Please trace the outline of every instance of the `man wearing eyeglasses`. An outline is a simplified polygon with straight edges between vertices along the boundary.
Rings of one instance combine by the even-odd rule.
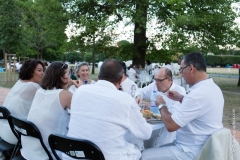
[[[224,103],[224,99],[222,93],[220,89],[214,82],[211,78],[209,78],[206,72],[206,65],[205,60],[202,54],[198,52],[193,52],[185,55],[181,63],[180,73],[181,73],[187,84],[191,85],[190,91],[187,95],[183,95],[175,91],[169,91],[167,95],[168,97],[181,103],[179,107],[175,112],[171,114],[165,106],[159,108],[161,113],[162,119],[167,129],[171,132],[176,131],[176,139],[173,143],[157,148],[145,150],[142,155],[142,159],[147,160],[151,160],[155,159],[162,160],[172,159],[185,160],[193,160],[197,154],[201,149],[209,137],[216,131],[223,128],[222,120]],[[156,104],[158,105],[164,102],[160,99],[157,99]]]
[[[136,98],[136,102],[141,106],[143,105],[148,106],[144,109],[149,109],[150,107],[150,103],[142,100],[144,99],[148,100],[153,92],[153,91],[157,91],[157,99],[161,99],[162,103],[157,105],[167,106],[169,112],[172,113],[181,105],[181,103],[168,98],[166,93],[170,90],[179,92],[183,95],[187,94],[186,93],[185,89],[177,84],[174,83],[172,79],[172,73],[170,69],[165,67],[161,67],[156,73],[154,76],[154,82],[143,88],[139,88],[136,92],[135,96]],[[172,142],[175,138],[177,133],[173,132],[172,133],[168,132],[166,128],[162,129],[160,138],[158,141],[156,146],[160,146],[164,144]]]

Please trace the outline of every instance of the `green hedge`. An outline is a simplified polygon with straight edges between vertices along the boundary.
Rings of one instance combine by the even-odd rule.
[[[224,67],[228,64],[232,66],[234,64],[240,64],[240,56],[221,56],[207,55],[209,56],[205,56],[205,58],[207,65],[214,66],[219,66],[217,65]]]

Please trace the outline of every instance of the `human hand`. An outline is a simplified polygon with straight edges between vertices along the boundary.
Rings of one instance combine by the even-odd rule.
[[[155,103],[157,106],[161,104],[166,104],[166,103],[162,96],[158,95],[157,94]]]
[[[74,84],[76,88],[81,87],[79,86],[83,85],[83,82],[80,80],[72,80],[73,86]]]
[[[145,101],[141,101],[138,105],[140,106],[141,110],[149,110],[150,108],[150,103]]]
[[[170,91],[170,89],[167,93],[167,97],[173,100],[177,101],[182,102],[182,100],[184,96],[175,91]]]
[[[142,100],[142,99],[141,95],[137,95],[136,99],[135,100],[138,105]]]

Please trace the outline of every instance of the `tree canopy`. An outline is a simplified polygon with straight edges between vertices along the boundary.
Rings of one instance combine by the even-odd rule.
[[[232,12],[231,7],[232,0],[181,0],[120,0],[116,1],[112,0],[77,0],[71,1],[62,1],[65,8],[71,16],[71,22],[77,25],[82,31],[79,35],[81,43],[94,36],[95,40],[101,37],[108,35],[112,40],[118,36],[114,31],[121,22],[126,26],[132,25],[134,27],[132,35],[134,49],[129,53],[132,57],[133,63],[145,65],[146,54],[153,54],[148,56],[148,57],[153,59],[156,55],[168,53],[169,55],[187,51],[191,49],[197,49],[204,52],[209,51],[220,46],[224,46],[227,44],[236,44],[238,32],[234,26],[235,13]]]

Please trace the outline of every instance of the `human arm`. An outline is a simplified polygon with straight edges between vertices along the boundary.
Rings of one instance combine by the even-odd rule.
[[[60,93],[59,98],[60,98],[60,102],[63,108],[64,109],[69,108],[70,110],[72,95],[72,93],[66,90],[62,90]]]
[[[144,140],[149,139],[151,135],[152,131],[152,127],[146,122],[145,118],[143,118],[142,113],[141,115],[140,109],[136,103],[134,102],[133,102],[129,110],[129,115],[128,126],[129,126],[128,128],[132,135],[134,135],[137,139]]]
[[[140,95],[141,96],[141,100],[144,99],[150,99],[151,93],[152,95],[153,90],[156,90],[157,91],[156,87],[155,82],[153,82],[147,86],[143,87],[145,88],[140,88],[136,91],[135,96],[136,97]],[[137,104],[138,103],[142,102],[138,100],[139,101],[136,100]]]
[[[171,116],[172,114],[169,112],[167,107],[165,106],[164,106],[160,109],[161,117],[161,118],[165,126],[169,132],[173,132],[179,129],[181,127],[176,123],[175,123]]]
[[[181,104],[184,96],[176,91],[173,91],[169,90],[167,94],[167,97],[173,100],[178,101],[179,101]]]

